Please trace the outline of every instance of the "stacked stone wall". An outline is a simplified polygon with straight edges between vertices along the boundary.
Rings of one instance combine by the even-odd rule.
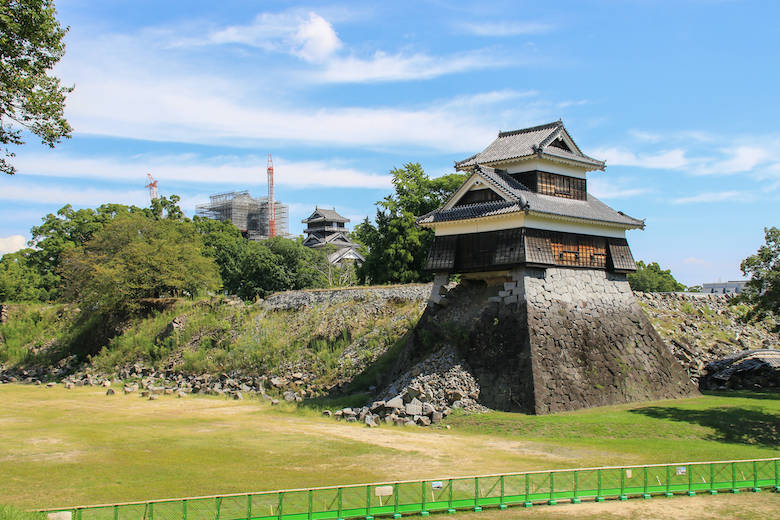
[[[535,413],[547,413],[620,403],[672,398],[699,394],[689,378],[650,323],[636,301],[625,276],[598,270],[551,269],[543,271],[531,270],[514,272],[512,276],[524,286],[535,384]]]
[[[456,341],[481,387],[480,402],[489,408],[527,413],[544,414],[604,405],[698,395],[698,391],[644,314],[636,301],[625,276],[599,270],[555,268],[520,268],[498,277],[470,277],[449,293],[441,280],[435,280],[430,307],[418,327],[433,332],[440,330],[459,330],[456,338],[441,336],[443,341]],[[430,324],[438,323],[438,329]]]

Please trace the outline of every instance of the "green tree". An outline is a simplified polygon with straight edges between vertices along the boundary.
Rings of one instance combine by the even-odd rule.
[[[49,214],[43,218],[43,225],[33,227],[31,231],[32,239],[29,244],[36,249],[28,257],[28,264],[36,269],[40,276],[37,280],[40,284],[41,294],[56,300],[60,283],[59,268],[61,255],[70,249],[82,246],[118,216],[136,214],[151,220],[163,219],[181,221],[187,220],[178,205],[179,197],[173,194],[169,200],[164,197],[153,200],[150,208],[142,208],[117,204],[104,204],[96,209],[86,208],[75,210],[68,204],[54,214]]]
[[[194,295],[218,289],[221,284],[214,260],[203,255],[204,243],[196,229],[188,223],[171,220],[150,220],[139,214],[130,213],[116,218],[80,247],[70,248],[62,254],[59,271],[63,279],[63,296],[66,300],[78,303],[87,315],[98,315],[110,322],[123,320],[138,312],[142,298],[174,297]]]
[[[30,249],[24,249],[13,253],[5,254],[0,261],[0,302],[21,301],[45,301],[49,299],[49,295],[43,287],[41,276],[29,260],[34,251]]]
[[[643,292],[674,292],[683,291],[686,289],[685,285],[678,283],[672,275],[670,270],[662,270],[655,261],[647,265],[641,260],[637,262],[637,269],[636,273],[628,273],[627,278],[632,290]]]
[[[236,294],[247,301],[277,292],[302,289],[323,287],[327,285],[323,275],[314,267],[322,262],[322,253],[303,246],[300,242],[279,237],[274,237],[260,242],[242,240],[232,251],[231,255],[235,263],[229,279],[224,280],[225,289],[232,294]]]
[[[419,163],[408,163],[402,168],[394,168],[391,172],[395,193],[378,202],[375,224],[366,219],[356,227],[355,234],[358,240],[368,248],[365,261],[357,270],[357,277],[361,283],[385,284],[390,283],[409,283],[429,280],[431,275],[423,269],[433,238],[433,231],[416,226],[415,216],[423,215],[439,207],[465,181],[466,175],[452,174],[433,179],[428,178]]]
[[[0,0],[0,143],[4,148],[5,158],[0,158],[0,171],[10,174],[17,173],[15,168],[6,158],[16,156],[9,147],[24,144],[22,131],[26,130],[40,137],[44,144],[53,147],[64,137],[69,139],[72,129],[64,116],[65,97],[74,87],[61,87],[59,78],[47,74],[62,57],[65,51],[64,37],[68,29],[62,29],[57,19],[53,0]]]
[[[740,266],[744,276],[751,276],[740,296],[740,299],[754,305],[747,315],[748,319],[757,318],[761,319],[769,315],[780,318],[780,231],[777,227],[765,228],[765,244],[758,249],[757,253],[745,259]]]

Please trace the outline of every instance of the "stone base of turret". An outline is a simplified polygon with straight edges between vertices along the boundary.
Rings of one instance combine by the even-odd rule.
[[[481,386],[480,403],[494,409],[536,414],[545,414],[613,404],[697,396],[701,395],[639,307],[624,275],[594,269],[538,268],[519,268],[509,271],[466,275],[454,289],[446,291],[446,278],[440,276],[435,280],[431,300],[412,337],[411,354],[432,349],[434,343],[455,342]]]

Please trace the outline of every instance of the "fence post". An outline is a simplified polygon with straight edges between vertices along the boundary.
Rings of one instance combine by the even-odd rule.
[[[475,499],[474,511],[477,512],[481,511],[482,509],[479,505],[479,477],[475,477]]]
[[[753,492],[759,492],[762,490],[761,489],[758,485],[758,476],[757,461],[754,460],[753,463],[754,485]]]
[[[525,477],[525,498],[524,507],[531,507],[532,503],[529,496],[530,494],[530,474],[526,473]]]
[[[308,508],[308,520],[313,520],[313,490],[311,489],[309,490],[308,503],[309,501]]]
[[[597,496],[595,500],[597,502],[602,502],[604,501],[604,497],[602,495],[602,470],[598,468],[597,473]]]
[[[453,481],[451,478],[449,481],[449,500],[448,513],[455,513],[456,511],[453,506],[453,487],[454,489]]]
[[[735,462],[731,462],[732,468],[732,493],[739,493],[739,489],[736,485],[736,469]]]
[[[627,500],[628,497],[625,493],[625,482],[626,472],[625,468],[620,468],[620,492],[619,499],[622,500]]]
[[[422,481],[421,486],[421,516],[428,516],[428,513],[426,505],[427,499],[426,492],[427,488],[426,485],[427,481]]]
[[[581,503],[581,499],[578,496],[578,474],[579,474],[578,470],[574,470],[574,496],[572,500],[572,503],[577,504]]]
[[[667,465],[666,468],[666,491],[665,496],[667,497],[671,497],[674,495],[671,491],[671,466]]]
[[[153,520],[154,515],[153,512],[154,507],[153,509],[154,504],[152,503],[148,503],[149,507],[148,509],[149,513],[148,520]],[[79,515],[79,520],[81,520],[81,515]]]
[[[182,500],[182,511],[183,517],[182,515],[183,520],[187,520],[187,500],[185,499],[186,500]],[[115,515],[115,520],[117,520],[117,515]]]
[[[337,515],[338,519],[336,520],[343,520],[342,507],[343,501],[342,503],[343,497],[343,488],[339,486],[338,491],[338,508]]]
[[[780,463],[779,465],[780,460],[776,459],[774,461],[775,491],[780,491]]]
[[[503,474],[500,478],[501,491],[500,492],[501,494],[499,508],[500,510],[506,509],[505,498],[505,477]]]
[[[373,517],[371,515],[371,486],[366,486],[366,520],[373,520]]]
[[[401,517],[401,515],[399,512],[399,484],[395,482],[394,487],[394,510],[393,519],[397,519]]]
[[[718,493],[716,489],[715,476],[714,463],[711,462],[710,465],[710,492],[709,490],[710,495],[715,495]]]
[[[251,520],[252,518],[252,495],[248,494],[247,495],[247,520]]]
[[[217,497],[216,500],[216,520],[219,520],[220,518],[221,501],[221,497]]]
[[[779,459],[775,459],[774,463],[775,483],[774,490],[776,491],[780,491],[780,461]]]
[[[555,473],[551,471],[550,474],[550,497],[548,501],[548,505],[556,505],[557,503],[554,497],[554,475]]]
[[[114,507],[114,520],[118,520],[119,512],[118,507],[120,506],[116,505]],[[186,508],[184,518],[183,520],[186,520]]]
[[[277,510],[279,520],[282,520],[283,516],[283,499],[284,493],[279,491],[278,496],[278,512]]]
[[[695,492],[692,485],[693,483],[693,473],[692,468],[693,470],[694,465],[689,465],[688,467],[687,465],[688,481],[688,490],[686,494],[689,496],[695,496]]]
[[[644,468],[644,488],[642,498],[647,499],[651,498],[651,496],[648,492],[648,468],[646,465]]]

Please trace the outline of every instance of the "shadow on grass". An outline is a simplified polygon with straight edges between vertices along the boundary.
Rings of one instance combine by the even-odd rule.
[[[780,401],[780,388],[769,388],[771,389],[755,390],[739,390],[717,391],[702,391],[703,395],[722,397],[727,397],[762,400],[775,400]]]
[[[662,419],[695,424],[714,429],[714,433],[706,437],[707,440],[733,444],[741,444],[767,448],[780,448],[780,416],[766,412],[756,407],[724,407],[712,407],[705,410],[693,410],[674,407],[649,407],[633,410],[629,412],[657,419]]]

